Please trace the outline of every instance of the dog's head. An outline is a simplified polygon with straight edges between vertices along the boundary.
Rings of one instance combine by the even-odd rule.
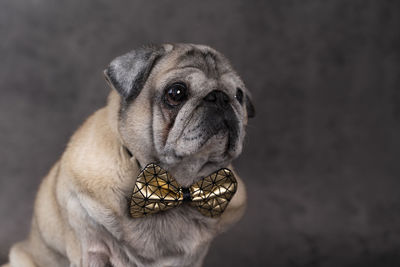
[[[130,52],[114,59],[104,72],[108,83],[120,94],[120,102],[118,120],[118,129],[122,142],[127,148],[142,165],[152,162],[156,162],[171,172],[182,185],[189,185],[198,177],[185,177],[194,175],[200,177],[208,174],[219,168],[224,167],[241,153],[247,119],[254,116],[254,109],[248,92],[243,82],[223,56],[212,48],[200,45],[184,44],[168,44],[160,46],[144,47]]]

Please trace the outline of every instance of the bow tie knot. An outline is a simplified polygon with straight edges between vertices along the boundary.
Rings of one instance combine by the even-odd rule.
[[[195,183],[188,188],[181,187],[173,177],[159,166],[153,163],[151,163],[144,168],[140,173],[137,178],[131,199],[130,208],[130,213],[132,217],[137,218],[143,217],[147,215],[165,211],[178,206],[185,202],[198,210],[202,214],[209,217],[216,217],[222,214],[235,193],[237,189],[237,182],[232,172],[228,169],[224,168],[219,170]]]

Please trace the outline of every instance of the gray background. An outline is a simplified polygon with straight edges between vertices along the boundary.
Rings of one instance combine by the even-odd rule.
[[[237,169],[247,183],[249,202],[245,218],[230,231],[216,239],[206,260],[206,266],[400,266],[400,140],[400,72],[400,1],[305,1],[276,0],[272,1],[108,1],[1,0],[0,6],[0,262],[5,261],[11,244],[24,238],[28,232],[34,197],[41,179],[64,150],[69,137],[88,115],[104,104],[108,90],[101,73],[112,58],[146,43],[187,42],[208,44],[221,51],[230,59],[253,93],[258,116],[250,122],[244,154],[236,161]]]

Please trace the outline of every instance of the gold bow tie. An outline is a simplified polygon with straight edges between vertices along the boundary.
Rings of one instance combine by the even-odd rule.
[[[178,206],[185,202],[196,208],[202,214],[209,217],[216,217],[222,214],[231,199],[237,190],[237,182],[232,172],[228,169],[224,168],[210,175],[195,183],[188,188],[182,188],[169,173],[156,164],[151,163],[144,168],[138,176],[131,199],[130,212],[131,216],[135,218],[143,217],[149,214],[157,213],[161,211],[165,211]]]

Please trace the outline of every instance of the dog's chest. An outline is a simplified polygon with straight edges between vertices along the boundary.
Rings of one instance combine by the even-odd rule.
[[[152,215],[139,219],[131,219],[124,224],[124,239],[127,245],[123,249],[130,262],[140,266],[161,266],[168,262],[170,266],[183,266],[192,264],[201,259],[206,251],[211,240],[215,236],[217,220],[203,216],[197,211],[189,207],[179,207],[164,213]],[[165,262],[160,265],[160,261]]]

